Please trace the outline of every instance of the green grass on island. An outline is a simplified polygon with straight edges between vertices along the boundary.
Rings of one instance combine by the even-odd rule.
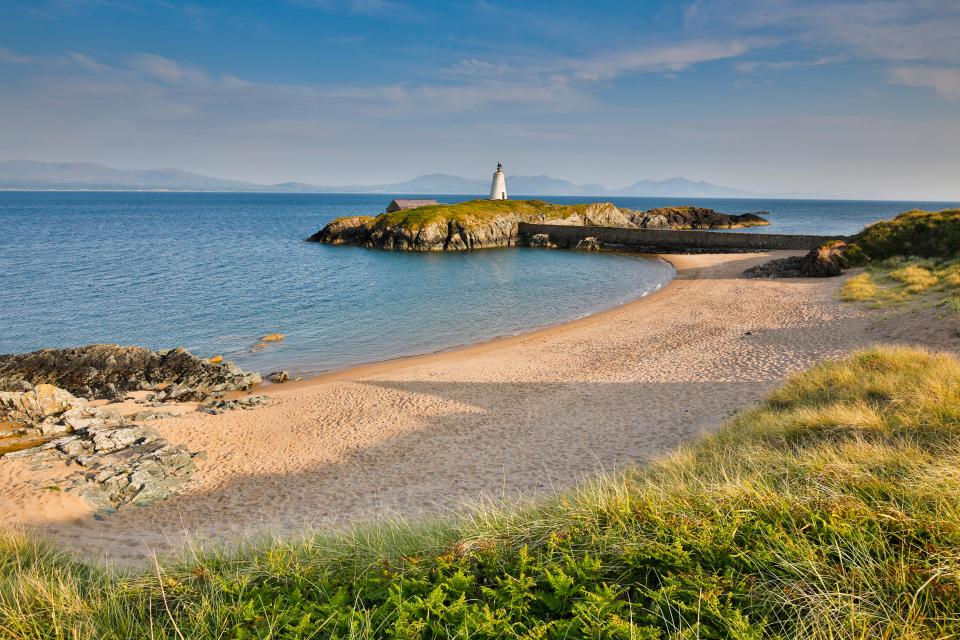
[[[482,222],[506,215],[517,215],[525,217],[542,216],[546,219],[561,219],[584,211],[588,205],[560,205],[538,200],[473,200],[449,205],[437,204],[401,211],[381,214],[375,217],[376,224],[386,226],[421,227],[431,223],[453,221],[468,226],[472,223]]]
[[[541,218],[545,220],[563,219],[577,213],[582,213],[589,205],[584,204],[572,205],[560,205],[538,200],[483,200],[479,199],[459,203],[430,205],[394,212],[383,213],[376,216],[359,216],[368,226],[388,227],[419,228],[435,223],[457,222],[466,227],[479,223],[490,221],[502,216],[515,215],[525,218]],[[351,220],[353,216],[346,216],[335,220],[331,224],[344,220]]]
[[[738,413],[718,432],[650,465],[602,477],[550,500],[507,507],[485,506],[460,519],[367,525],[341,537],[318,537],[275,543],[226,555],[201,554],[180,563],[164,562],[141,572],[118,575],[75,561],[59,549],[11,532],[0,539],[0,634],[13,638],[624,638],[948,638],[960,634],[960,367],[955,356],[903,348],[877,348],[821,364],[788,380],[759,405]]]

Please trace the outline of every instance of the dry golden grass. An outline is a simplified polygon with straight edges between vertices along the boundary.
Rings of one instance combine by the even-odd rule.
[[[893,258],[871,265],[866,271],[848,279],[841,291],[841,299],[848,301],[866,302],[878,307],[908,303],[939,306],[951,311],[960,311],[960,260],[945,261],[932,259],[910,258]]]

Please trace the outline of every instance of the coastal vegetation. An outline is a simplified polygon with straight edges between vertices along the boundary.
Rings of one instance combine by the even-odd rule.
[[[87,565],[35,538],[12,532],[0,537],[0,635],[19,638],[362,638],[763,638],[943,638],[960,633],[960,474],[960,363],[955,356],[916,349],[879,347],[821,364],[786,381],[759,405],[733,416],[720,431],[652,464],[601,477],[549,500],[503,507],[482,506],[456,520],[371,524],[342,535],[283,540],[230,553],[198,553],[181,562],[160,562],[148,570],[120,573]]]
[[[867,302],[879,307],[909,302],[943,308],[955,312],[960,312],[960,260],[944,260],[917,258],[902,258],[896,257],[872,264],[863,272],[850,278],[844,285],[841,295],[844,300]]]
[[[844,285],[841,295],[844,300],[868,302],[878,307],[909,302],[960,312],[960,209],[929,212],[916,210],[903,213],[891,220],[878,222],[865,228],[854,240],[857,253],[851,263],[867,266],[864,272],[850,278]]]
[[[960,208],[935,212],[916,210],[902,213],[891,220],[881,221],[868,226],[854,237],[854,241],[869,259],[882,260],[895,257],[912,256],[927,258],[956,259],[960,253]]]
[[[946,293],[940,302],[955,309],[958,305],[956,290],[956,266],[960,256],[960,208],[935,212],[915,210],[902,213],[892,219],[874,223],[847,240],[831,240],[812,250],[807,255],[779,258],[745,271],[747,277],[832,277],[841,275],[848,268],[868,266],[868,271],[852,278],[846,283],[841,295],[846,300],[867,301],[879,304],[905,301],[926,293]]]

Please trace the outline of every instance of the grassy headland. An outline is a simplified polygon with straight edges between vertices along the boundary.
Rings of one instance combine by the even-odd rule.
[[[0,539],[0,635],[19,638],[323,638],[372,637],[417,638],[750,638],[773,637],[854,638],[943,638],[960,634],[960,391],[960,363],[954,356],[900,348],[877,348],[820,365],[787,381],[759,406],[739,413],[720,432],[650,466],[604,477],[550,501],[504,509],[486,508],[460,520],[368,526],[341,538],[317,537],[223,555],[202,555],[179,564],[162,563],[149,572],[122,575],[94,569],[26,536],[9,534]]]
[[[938,212],[912,211],[903,213],[891,220],[870,225],[854,238],[857,247],[854,254],[848,255],[854,263],[867,264],[867,269],[846,282],[841,295],[845,300],[870,302],[878,307],[911,301],[960,312],[960,208]]]

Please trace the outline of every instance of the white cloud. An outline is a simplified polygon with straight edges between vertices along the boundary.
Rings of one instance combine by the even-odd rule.
[[[154,54],[144,53],[136,56],[132,59],[131,66],[144,74],[147,78],[173,85],[209,86],[212,82],[205,72],[197,68],[183,65],[173,60]]]
[[[953,100],[960,100],[960,68],[954,67],[908,66],[895,67],[890,70],[890,77],[892,82],[908,86],[932,89],[941,96]]]
[[[636,73],[662,73],[683,71],[697,64],[741,56],[749,50],[748,43],[741,41],[729,42],[691,42],[665,46],[625,51],[583,59],[573,62],[570,67],[577,79],[594,81],[611,79],[625,74]]]
[[[738,63],[734,66],[740,73],[747,74],[768,70],[773,71],[807,67],[816,67],[841,62],[843,58],[834,56],[818,58],[814,60],[783,60],[775,61],[753,60]]]
[[[113,70],[110,66],[100,63],[91,57],[82,53],[72,52],[67,55],[68,59],[75,64],[89,71],[97,73],[104,73]]]
[[[954,0],[862,0],[858,1],[792,0],[699,0],[688,7],[684,18],[689,29],[709,29],[724,25],[749,31],[774,28],[784,37],[835,49],[849,51],[863,57],[893,61],[923,60],[956,63],[960,58],[960,4]]]

